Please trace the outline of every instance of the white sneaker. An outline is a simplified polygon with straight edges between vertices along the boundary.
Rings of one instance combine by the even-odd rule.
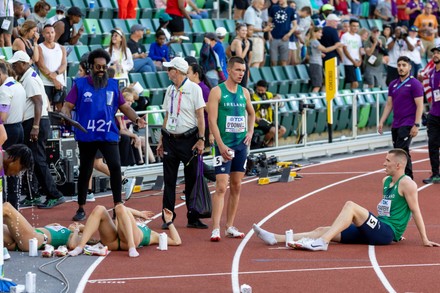
[[[44,249],[42,253],[42,257],[52,257],[54,251],[54,247],[53,246],[49,244],[45,244]]]
[[[227,229],[225,232],[225,236],[231,238],[244,238],[245,233],[239,232],[237,228],[233,226],[232,226],[228,228]]]
[[[305,238],[301,239],[296,242],[292,242],[288,243],[288,246],[293,248],[295,249],[299,249],[315,251],[327,251],[328,247],[328,243],[326,243],[322,238],[314,239]]]
[[[210,240],[213,242],[217,242],[221,240],[220,233],[220,229],[214,229],[212,232]]]
[[[7,248],[5,246],[3,249],[3,259],[5,260],[9,260],[11,257],[9,253]]]
[[[95,202],[96,200],[94,196],[94,194],[92,191],[91,193],[87,193],[86,200],[88,202]],[[77,196],[73,196],[72,199],[74,201],[78,201],[78,196],[76,195]]]
[[[124,185],[125,193],[125,199],[127,202],[130,198],[132,194],[136,181],[136,179],[134,178],[128,178],[126,184]]]
[[[89,255],[106,256],[108,253],[108,247],[103,245],[100,243],[97,244],[92,246],[88,245],[87,244],[84,248],[84,254]]]
[[[54,255],[58,257],[63,257],[67,255],[68,251],[69,250],[65,247],[67,246],[61,245],[63,246],[59,246],[54,252]]]

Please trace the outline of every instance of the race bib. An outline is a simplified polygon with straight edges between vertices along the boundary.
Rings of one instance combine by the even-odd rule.
[[[387,199],[382,199],[378,205],[377,207],[378,211],[378,215],[381,216],[389,217],[390,215],[390,213],[392,201]]]
[[[177,121],[178,117],[173,115],[169,117],[167,121],[167,129],[173,131],[175,131],[177,127]]]
[[[1,25],[1,29],[6,30],[6,32],[9,28],[11,24],[11,21],[7,19],[4,19]]]
[[[373,55],[371,55],[368,59],[368,63],[372,65],[374,65],[374,64],[377,59],[377,57]]]
[[[224,160],[222,156],[221,155],[219,156],[215,156],[213,159],[213,166],[215,167],[220,166],[222,165]]]
[[[245,125],[245,117],[243,116],[227,116],[226,119],[226,127],[225,131],[228,133],[240,133],[244,132],[246,128]]]
[[[436,90],[434,90],[433,93],[434,97],[434,101],[436,102],[440,101],[440,90],[438,89]]]

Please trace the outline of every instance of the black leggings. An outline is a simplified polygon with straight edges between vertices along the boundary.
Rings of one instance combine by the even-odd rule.
[[[121,197],[121,191],[122,187],[121,182],[121,167],[119,150],[117,142],[94,141],[96,142],[78,142],[78,146],[80,155],[80,161],[78,183],[78,203],[80,206],[85,205],[89,180],[92,174],[94,161],[97,150],[100,150],[108,166],[110,173],[110,182],[113,198],[115,204],[122,202]]]

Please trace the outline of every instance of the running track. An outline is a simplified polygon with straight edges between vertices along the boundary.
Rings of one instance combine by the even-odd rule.
[[[363,155],[357,154],[350,158],[333,160],[306,166],[299,172],[305,178],[288,183],[275,183],[264,186],[257,185],[256,178],[247,178],[243,184],[239,210],[235,223],[246,235],[243,240],[223,238],[218,244],[209,242],[211,230],[186,229],[186,209],[183,201],[177,200],[177,218],[175,222],[183,242],[181,247],[170,247],[168,251],[159,251],[153,246],[139,249],[140,258],[130,259],[125,252],[111,252],[107,257],[98,259],[94,266],[87,270],[76,292],[176,292],[238,292],[241,284],[249,284],[254,292],[350,292],[439,292],[440,248],[424,248],[412,219],[405,234],[406,240],[389,246],[377,246],[331,244],[327,252],[313,252],[288,250],[281,244],[277,246],[267,246],[253,234],[251,227],[254,222],[270,231],[281,233],[288,229],[299,232],[311,230],[316,227],[330,225],[344,203],[348,200],[354,201],[374,212],[381,195],[381,180],[384,175],[382,166],[386,151],[379,151],[373,154]],[[412,154],[416,181],[419,186],[419,200],[429,239],[440,243],[440,220],[439,213],[440,185],[424,186],[420,181],[429,175],[430,167],[426,147],[414,148]],[[55,222],[67,225],[76,208],[76,204],[68,203],[48,211],[27,209],[22,212],[37,225]],[[134,195],[127,205],[136,208],[158,212],[161,208],[161,196],[150,191]],[[102,204],[111,207],[111,197],[104,197],[86,206],[89,215],[95,204]],[[160,231],[161,220],[157,217],[149,224],[153,230]],[[206,223],[212,225],[210,218]]]

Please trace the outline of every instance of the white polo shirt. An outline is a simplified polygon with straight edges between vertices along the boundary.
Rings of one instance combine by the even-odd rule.
[[[174,85],[170,85],[167,89],[164,100],[163,107],[168,113],[168,121],[166,128],[170,133],[181,134],[193,128],[198,126],[197,119],[196,110],[205,107],[205,104],[200,86],[186,78],[183,84],[177,89]],[[171,117],[176,117],[177,121],[175,130],[171,130],[169,127],[169,122]]]
[[[0,104],[3,108],[8,107],[9,109],[8,113],[9,113],[8,117],[4,123],[5,124],[21,123],[23,121],[24,111],[26,99],[26,94],[25,90],[22,85],[18,82],[12,77],[8,77],[0,87]]]
[[[23,75],[20,80],[26,92],[26,101],[24,113],[24,121],[29,119],[34,118],[34,104],[31,98],[32,97],[37,95],[41,95],[42,99],[42,112],[41,117],[48,117],[48,99],[44,87],[43,83],[39,75],[34,71],[31,66]]]

